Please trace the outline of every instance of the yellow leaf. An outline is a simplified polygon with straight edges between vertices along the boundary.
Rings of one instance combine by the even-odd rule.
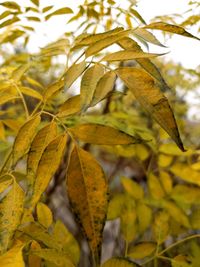
[[[142,199],[144,195],[144,192],[142,187],[137,183],[133,180],[129,178],[123,177],[121,178],[121,182],[123,186],[127,193],[135,199],[138,200],[138,199]]]
[[[20,122],[16,120],[9,119],[5,119],[4,121],[3,119],[3,122],[7,127],[16,132],[18,131],[21,126],[21,122]]]
[[[113,220],[119,217],[120,217],[122,210],[127,199],[126,195],[124,194],[115,194],[111,200],[109,201],[107,217],[107,220]]]
[[[63,118],[61,117],[66,117],[77,113],[81,111],[81,102],[80,95],[76,95],[68,99],[61,105],[58,113],[57,116]]]
[[[31,2],[37,6],[39,6],[39,0],[30,0]]]
[[[7,2],[0,3],[0,5],[1,5],[7,8],[12,9],[20,10],[20,6],[15,2],[11,1],[5,1]]]
[[[56,243],[59,244],[60,248],[60,250],[66,252],[69,256],[72,262],[76,265],[79,263],[80,257],[80,249],[78,243],[71,233],[68,230],[61,221],[58,220],[55,224],[53,231],[53,235],[52,236]]]
[[[0,140],[1,140],[5,141],[6,137],[5,134],[5,130],[4,125],[2,121],[0,121]]]
[[[137,265],[136,264],[132,262],[127,259],[123,258],[125,259],[121,258],[112,258],[110,259],[104,263],[101,267],[135,267],[139,266]]]
[[[95,64],[95,65],[86,70],[82,78],[81,83],[81,90],[80,88],[81,96],[81,105],[83,109],[89,108],[88,107],[90,103],[91,103],[96,86],[99,80],[103,75],[104,73],[104,69],[101,65]]]
[[[169,214],[164,211],[160,211],[160,212],[156,214],[154,222],[152,226],[153,226],[153,230],[155,238],[155,239],[159,245],[160,244],[164,242],[166,240],[169,233]]]
[[[118,27],[114,29],[103,33],[93,34],[90,35],[86,37],[79,41],[78,45],[89,45],[96,42],[108,37],[111,37],[109,36],[114,35],[118,33],[123,31],[123,28],[122,27]]]
[[[149,151],[146,146],[145,146],[142,144],[136,144],[135,147],[136,152],[136,156],[141,160],[143,161],[146,160],[149,156]]]
[[[63,74],[65,80],[65,84],[66,88],[72,87],[71,86],[78,77],[83,73],[86,68],[86,62],[84,61],[80,62],[82,63],[74,64],[67,69],[67,71],[65,71],[64,76]]]
[[[136,28],[133,32],[133,33],[136,37],[138,36],[144,40],[155,45],[161,46],[162,47],[166,47],[162,44],[161,44],[159,40],[151,33],[145,29],[143,28]]]
[[[118,68],[116,71],[117,75],[123,80],[126,85],[132,92],[136,98],[148,113],[149,112],[153,117],[161,126],[172,138],[176,143],[179,148],[184,152],[184,148],[179,134],[177,125],[171,108],[166,97],[162,93],[160,90],[159,84],[149,75],[144,71],[135,68],[127,67],[122,68]]]
[[[0,194],[11,185],[12,181],[11,177],[9,176],[3,176],[5,177],[1,177],[0,184]]]
[[[167,194],[170,194],[172,190],[173,184],[173,182],[171,176],[170,177],[169,173],[162,171],[161,171],[159,176],[160,180],[161,183],[163,188]]]
[[[65,149],[67,139],[67,135],[61,135],[57,137],[52,141],[51,141],[44,151],[39,162],[36,174],[36,177],[33,189],[33,194],[31,202],[32,206],[34,206],[40,198],[42,194],[46,189],[48,185],[50,180],[59,166],[63,153]],[[56,157],[55,155],[56,152]]]
[[[152,212],[151,208],[144,204],[145,203],[139,202],[136,204],[136,208],[138,223],[138,225],[140,233],[142,233],[151,225],[152,217]]]
[[[42,155],[45,149],[50,142],[56,137],[57,133],[57,126],[55,122],[51,122],[41,129],[38,132],[32,142],[31,145],[28,155],[27,164],[27,177],[29,181],[30,184],[32,184],[35,177],[38,165]]]
[[[187,216],[174,202],[165,200],[163,201],[163,205],[174,220],[178,222],[179,224],[184,226],[188,228],[190,228],[190,225],[189,220]]]
[[[37,250],[32,250],[32,254],[37,256],[49,262],[51,262],[55,264],[56,266],[67,267],[75,267],[75,266],[71,261],[67,254],[64,253],[56,250],[54,249],[41,249]]]
[[[54,7],[51,5],[49,6],[47,6],[42,9],[43,14],[44,13],[48,11]]]
[[[72,133],[75,138],[79,139],[84,142],[89,143],[101,145],[124,145],[129,144],[140,143],[141,141],[142,140],[137,137],[131,136],[117,129],[111,127],[98,124],[81,124],[83,125],[78,125],[72,128],[69,128],[70,132]]]
[[[190,221],[192,228],[192,229],[199,230],[200,228],[200,209],[198,208],[194,210],[193,209],[192,213],[190,217]]]
[[[195,184],[200,186],[200,172],[194,170],[189,166],[185,164],[181,163],[175,163],[170,169],[170,170],[173,174],[187,182]]]
[[[5,104],[7,102],[17,99],[19,99],[19,97],[11,94],[3,93],[1,94],[0,95],[0,105]]]
[[[157,245],[155,243],[151,242],[144,242],[139,244],[132,247],[131,247],[128,253],[128,256],[131,258],[138,259],[142,259],[146,257],[151,255],[156,249]]]
[[[130,8],[131,15],[132,13],[138,20],[144,24],[146,24],[145,20],[144,20],[140,14],[139,15],[138,11],[132,8]]]
[[[92,55],[94,55],[96,54],[105,48],[115,43],[125,36],[127,36],[130,32],[130,30],[126,30],[124,31],[120,31],[120,32],[110,36],[104,38],[97,41],[98,42],[93,43],[87,48],[85,52],[86,58]]]
[[[53,221],[52,213],[48,206],[41,202],[40,201],[37,205],[36,211],[37,209],[37,214],[38,222],[43,226],[46,228],[50,227]]]
[[[24,94],[40,100],[44,99],[43,98],[41,94],[39,92],[28,87],[26,87],[22,86],[24,87],[19,87],[20,91]]]
[[[196,187],[189,186],[181,184],[177,184],[173,189],[171,192],[170,197],[174,200],[178,202],[190,204],[200,204],[200,188]]]
[[[47,20],[51,18],[53,16],[61,15],[66,14],[72,14],[73,13],[72,9],[68,7],[63,7],[65,8],[61,8],[49,14],[45,17],[45,20]]]
[[[195,153],[195,151],[189,150],[185,151],[184,153],[178,149],[176,145],[172,143],[167,143],[169,144],[163,144],[159,147],[159,151],[167,155],[178,156],[189,156]]]
[[[173,157],[171,156],[170,156],[163,154],[159,154],[158,161],[159,166],[164,168],[169,166],[172,162],[173,161]]]
[[[171,260],[172,266],[173,267],[193,267],[191,266],[196,267],[194,266],[189,263],[188,264],[188,259],[190,263],[190,258],[186,257],[188,256],[182,255],[178,255]]]
[[[25,244],[24,245],[21,241],[17,241],[13,247],[4,254],[0,256],[0,262],[2,267],[25,267],[25,262],[24,264],[23,258],[22,251]]]
[[[106,61],[110,62],[115,61],[122,61],[138,59],[143,58],[151,58],[161,56],[165,54],[146,53],[146,52],[139,51],[137,52],[133,49],[134,50],[130,49],[128,50],[120,51],[109,54],[105,56],[100,60],[102,61]]]
[[[1,246],[3,251],[6,251],[9,245],[13,235],[18,226],[19,226],[23,210],[24,194],[24,193],[21,187],[14,181],[13,182],[12,187],[2,201],[0,205],[1,214],[0,223],[0,232]]]
[[[168,32],[173,33],[187,37],[192,38],[199,40],[200,40],[199,38],[193,35],[186,31],[185,30],[185,29],[179,26],[174,25],[163,22],[154,22],[156,23],[152,23],[144,27],[145,28],[151,29],[160,30]]]
[[[67,187],[69,199],[71,203],[71,207],[76,215],[77,220],[86,236],[88,240],[93,256],[95,260],[96,264],[99,264],[101,251],[102,235],[103,229],[105,222],[106,217],[108,200],[107,193],[108,190],[104,172],[100,166],[92,156],[87,152],[77,147],[75,147],[71,155],[67,173]]]
[[[0,28],[1,28],[14,24],[14,23],[19,21],[20,19],[18,17],[14,17],[12,18],[7,20],[0,24]]]
[[[112,71],[109,71],[102,76],[98,82],[92,99],[91,106],[95,106],[96,104],[102,100],[107,96],[109,92],[111,92],[114,86],[116,78],[116,74]]]
[[[49,86],[47,88],[44,93],[44,97],[43,95],[45,101],[49,100],[51,98],[57,93],[61,90],[63,89],[65,82],[64,84],[64,80],[60,80]]]
[[[13,148],[12,154],[13,156],[13,165],[26,153],[35,135],[36,130],[40,122],[40,116],[38,115],[33,118],[25,122],[19,130],[14,143]]]
[[[154,199],[162,199],[165,195],[165,193],[159,180],[154,174],[150,173],[148,177],[148,185],[149,191],[151,195]]]
[[[31,64],[32,63],[26,63],[28,64],[24,64],[20,66],[16,69],[13,71],[12,75],[12,79],[16,82],[20,81],[25,72],[30,68]]]

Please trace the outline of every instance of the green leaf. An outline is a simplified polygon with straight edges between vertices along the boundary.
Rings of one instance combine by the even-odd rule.
[[[136,143],[141,142],[141,139],[129,135],[117,129],[113,128],[109,126],[105,126],[98,124],[88,124],[90,123],[86,124],[79,125],[69,129],[75,138],[79,139],[84,142],[89,143],[101,145],[123,145],[132,144]]]
[[[63,7],[65,8],[61,8],[51,13],[46,16],[45,17],[46,22],[48,20],[52,17],[54,16],[68,14],[72,14],[73,12],[73,10],[72,9],[68,7]]]
[[[65,149],[67,139],[67,135],[60,135],[57,137],[52,141],[51,141],[44,151],[39,162],[37,170],[36,175],[35,183],[33,189],[33,195],[31,201],[31,205],[34,206],[40,198],[42,194],[46,189],[52,177],[58,168]],[[56,152],[56,158],[55,155],[55,150]]]
[[[38,115],[33,118],[27,121],[23,124],[19,130],[14,142],[12,154],[12,161],[13,159],[12,165],[14,165],[27,151],[36,133],[36,130],[40,122],[40,116]]]
[[[41,202],[40,201],[37,205],[36,209],[38,222],[43,226],[46,228],[50,227],[53,221],[52,213],[48,206]]]
[[[139,244],[138,244],[130,248],[129,253],[128,251],[128,256],[131,258],[138,259],[142,259],[146,257],[151,255],[156,249],[157,245],[155,243],[151,242],[144,242]]]
[[[57,133],[57,126],[55,122],[51,122],[41,129],[38,132],[32,142],[31,145],[28,155],[27,164],[27,177],[29,181],[30,184],[33,184],[34,178],[35,178],[39,162],[44,151],[48,144],[56,137]]]
[[[92,101],[90,105],[93,106],[94,106],[99,102],[105,98],[113,89],[115,82],[116,78],[116,74],[112,71],[108,71],[100,78],[97,84],[95,91],[93,95]]]
[[[81,97],[81,106],[83,110],[87,109],[92,100],[95,89],[99,80],[103,75],[104,73],[104,69],[101,65],[95,64],[95,65],[86,70],[82,78],[81,83],[81,87],[80,91]]]
[[[163,22],[154,22],[156,23],[152,23],[144,27],[145,28],[151,29],[160,30],[168,32],[173,33],[187,37],[192,38],[199,40],[200,40],[199,38],[193,35],[188,32],[183,28],[179,26],[174,25]]]
[[[128,50],[115,52],[111,54],[105,56],[100,60],[102,61],[106,61],[110,62],[115,61],[122,61],[138,59],[143,58],[151,58],[161,56],[165,54],[146,53],[141,51],[136,52],[134,49],[130,49]]]
[[[107,197],[107,192],[108,190],[104,172],[100,166],[92,156],[87,152],[81,149],[82,148],[75,147],[72,152],[67,172],[67,185],[68,195],[71,205],[72,209],[76,216],[76,218],[87,238],[89,243],[89,245],[96,263],[99,264],[101,251],[102,235],[106,217],[108,200]]]
[[[110,259],[104,263],[101,267],[136,267],[139,266],[129,260],[124,258],[112,258]]]
[[[3,199],[1,204],[0,205],[1,214],[0,223],[0,242],[2,250],[3,251],[5,252],[9,246],[14,233],[18,226],[19,226],[23,210],[24,194],[23,190],[22,189],[16,182],[14,180],[11,188],[7,194]]]
[[[121,182],[123,186],[127,193],[135,199],[138,200],[143,198],[144,194],[144,192],[141,186],[133,180],[129,178],[123,177],[121,178]]]
[[[161,93],[159,84],[148,74],[145,71],[134,68],[128,67],[124,67],[122,68],[118,68],[116,71],[117,74],[124,82],[147,112],[149,112],[153,117],[161,126],[172,138],[176,143],[179,148],[183,151],[185,151],[180,137],[177,125],[171,108],[166,97]]]

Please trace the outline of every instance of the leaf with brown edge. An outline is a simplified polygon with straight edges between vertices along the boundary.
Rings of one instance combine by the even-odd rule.
[[[1,214],[0,223],[0,236],[2,253],[6,251],[10,244],[10,240],[11,240],[17,227],[19,226],[23,210],[24,194],[24,193],[21,187],[17,184],[15,180],[14,180],[11,188],[7,194],[3,199],[0,205]]]
[[[168,102],[168,100],[162,93],[160,89],[160,84],[148,74],[143,70],[141,70],[136,68],[126,67],[116,69],[117,75],[122,79],[125,84],[131,91],[146,111],[150,113],[153,117],[160,125],[171,137],[176,143],[179,148],[183,151],[185,151],[179,133],[176,121],[172,110]]]
[[[67,172],[67,187],[69,199],[71,203],[71,206],[76,218],[87,238],[91,250],[96,263],[98,265],[100,261],[102,238],[102,234],[106,218],[108,202],[108,195],[107,197],[108,188],[103,170],[96,160],[92,156],[92,155],[80,148],[76,146],[73,150],[71,156]]]
[[[24,123],[20,129],[19,130],[14,143],[13,148],[12,154],[13,160],[12,165],[15,165],[18,160],[26,153],[35,135],[36,131],[37,128],[40,122],[40,116],[38,115]]]
[[[131,144],[140,143],[143,141],[137,136],[135,137],[128,134],[112,127],[98,124],[89,124],[91,123],[86,124],[78,125],[72,128],[68,128],[74,137],[84,142],[93,144],[102,145],[126,145]]]
[[[95,65],[86,70],[82,78],[81,83],[80,96],[81,94],[81,106],[83,110],[87,109],[89,105],[92,100],[93,95],[97,84],[99,80],[103,75],[104,73],[104,69],[101,65],[95,64]]]
[[[56,171],[59,166],[66,144],[67,139],[67,135],[62,134],[57,137],[52,141],[49,144],[44,151],[39,162],[36,174],[36,177],[35,182],[33,188],[33,195],[31,201],[31,205],[33,206],[37,203],[40,198],[42,194],[46,189],[52,177]]]
[[[38,132],[34,138],[31,144],[31,146],[28,154],[27,165],[27,177],[29,181],[30,184],[34,183],[33,182],[34,177],[35,177],[38,165],[42,155],[45,149],[50,142],[56,137],[57,133],[57,126],[55,122],[51,122],[41,129]]]
[[[137,52],[133,49],[134,50],[130,49],[128,50],[120,51],[109,54],[102,58],[101,61],[106,61],[110,62],[115,61],[122,61],[138,59],[143,58],[152,58],[164,55],[164,54],[146,53],[142,51],[137,51]]]
[[[160,30],[168,32],[173,33],[187,37],[192,38],[199,40],[200,40],[199,38],[193,35],[188,32],[183,28],[179,26],[170,24],[163,22],[154,22],[156,23],[152,23],[144,27],[145,28],[157,30]]]

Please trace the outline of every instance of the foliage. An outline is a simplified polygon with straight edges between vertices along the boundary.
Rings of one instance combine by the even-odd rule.
[[[180,97],[177,86],[181,91],[195,90],[198,86],[200,77],[197,71],[185,69],[170,62],[166,64],[158,58],[161,54],[145,52],[150,44],[165,47],[150,30],[158,30],[200,40],[182,27],[198,23],[199,16],[190,16],[179,25],[171,24],[170,17],[162,17],[148,25],[136,9],[136,1],[129,1],[129,8],[125,10],[112,0],[103,1],[85,1],[79,8],[78,14],[74,14],[71,8],[65,6],[56,10],[52,5],[41,8],[39,0],[30,0],[29,5],[25,7],[11,1],[4,1],[0,4],[2,9],[0,39],[2,56],[0,70],[0,152],[1,156],[0,187],[0,247],[1,251],[0,260],[1,266],[9,267],[13,266],[48,267],[64,266],[68,267],[83,266],[84,249],[83,240],[87,239],[90,249],[90,266],[115,267],[141,266],[148,267],[161,265],[174,267],[187,266],[198,267],[200,246],[198,242],[200,222],[200,172],[198,140],[195,135],[190,140],[189,120],[186,115],[188,104]],[[71,16],[68,23],[76,22],[80,25],[74,32],[66,32],[57,40],[40,49],[38,53],[30,54],[26,47],[34,30],[35,23],[43,23],[58,16]],[[69,204],[77,224],[84,235],[75,237],[57,215],[56,209],[47,205],[58,186],[68,189],[64,202]],[[106,247],[103,236],[105,222],[111,233],[114,228],[118,229],[111,255],[107,256],[101,261],[102,244]],[[184,142],[181,141],[175,115],[178,119]],[[8,47],[21,46],[19,51],[9,52]],[[65,57],[66,67],[59,63],[59,56]],[[80,80],[80,91],[75,87]],[[198,2],[191,2],[190,5],[198,6]],[[183,143],[190,147],[186,152]],[[190,75],[190,83],[185,74]],[[122,26],[118,21],[125,21]]]

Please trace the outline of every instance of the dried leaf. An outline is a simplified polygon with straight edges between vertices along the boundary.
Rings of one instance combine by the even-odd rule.
[[[144,27],[145,28],[151,29],[160,30],[168,32],[173,33],[187,37],[192,38],[199,40],[200,40],[199,38],[193,35],[188,32],[183,28],[179,26],[174,25],[163,22],[154,22],[156,23],[152,23]]]
[[[100,166],[92,156],[87,152],[81,149],[82,148],[75,147],[71,155],[70,161],[67,173],[67,187],[69,199],[71,203],[71,206],[76,216],[78,222],[81,226],[83,231],[87,238],[96,263],[99,264],[100,258],[102,238],[102,233],[105,222],[106,217],[108,200],[107,199],[107,192],[108,190],[106,182],[104,173]],[[77,199],[77,195],[79,196]]]
[[[101,145],[121,145],[134,144],[142,141],[139,137],[135,137],[127,134],[117,129],[111,127],[98,124],[88,124],[90,123],[86,124],[78,125],[74,127],[69,129],[75,138],[79,139],[84,142],[89,143]]]
[[[140,103],[153,117],[165,130],[172,138],[176,143],[179,148],[183,151],[185,151],[179,134],[177,125],[171,108],[166,97],[161,93],[159,85],[153,78],[144,71],[135,68],[126,67],[120,68],[116,70],[117,75],[122,79],[128,88],[129,88]]]

